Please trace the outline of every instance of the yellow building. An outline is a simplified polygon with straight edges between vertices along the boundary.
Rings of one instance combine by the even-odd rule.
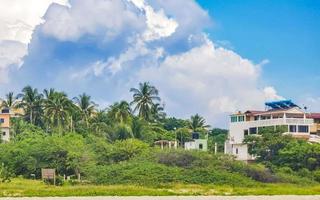
[[[10,139],[10,122],[11,114],[9,109],[2,109],[0,113],[0,130],[1,136],[0,134],[1,141],[3,141],[8,142]]]

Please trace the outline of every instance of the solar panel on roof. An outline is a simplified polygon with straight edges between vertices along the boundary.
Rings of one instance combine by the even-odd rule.
[[[266,106],[272,109],[287,109],[296,107],[300,107],[299,106],[295,104],[290,100],[285,100],[281,101],[269,102],[265,103]]]

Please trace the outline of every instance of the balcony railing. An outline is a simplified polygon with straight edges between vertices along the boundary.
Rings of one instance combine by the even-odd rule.
[[[276,119],[270,119],[253,121],[237,122],[240,123],[244,123],[249,126],[252,127],[264,127],[269,126],[288,125],[312,125],[314,124],[314,120],[312,119],[294,118],[280,118]],[[233,123],[236,124],[238,123]],[[233,124],[232,122],[231,124]]]

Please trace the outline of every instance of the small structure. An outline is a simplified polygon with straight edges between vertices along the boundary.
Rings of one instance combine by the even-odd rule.
[[[158,146],[160,146],[161,149],[168,148],[170,149],[173,148],[177,149],[178,145],[177,141],[161,140],[158,141],[157,140],[154,144]]]
[[[188,142],[185,142],[184,146],[185,148],[185,150],[194,150],[207,151],[208,149],[208,140],[206,139],[200,139],[200,134],[195,132],[193,133],[192,134],[192,140]]]

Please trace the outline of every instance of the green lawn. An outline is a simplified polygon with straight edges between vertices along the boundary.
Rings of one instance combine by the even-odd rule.
[[[179,195],[311,195],[320,194],[320,185],[316,186],[302,186],[283,184],[262,184],[255,187],[246,188],[226,186],[202,185],[188,185],[180,184],[164,185],[160,187],[151,187],[127,185],[79,185],[73,186],[69,185],[61,186],[49,186],[40,181],[20,179],[14,179],[9,183],[0,183],[0,197],[19,197],[23,196],[27,197],[34,196],[146,196],[156,196]]]

